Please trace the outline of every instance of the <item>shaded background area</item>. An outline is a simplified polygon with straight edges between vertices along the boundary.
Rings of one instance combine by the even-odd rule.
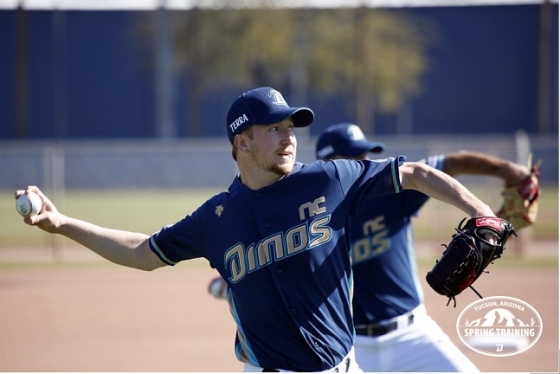
[[[309,105],[316,112],[316,121],[309,131],[315,136],[332,123],[345,121],[358,122],[370,135],[465,134],[513,133],[521,129],[530,134],[558,135],[558,2],[532,2],[514,1],[517,5],[440,6],[363,8],[372,18],[405,20],[417,26],[422,60],[414,78],[415,90],[406,88],[407,80],[395,81],[400,87],[391,88],[398,97],[398,105],[387,112],[379,109],[379,80],[375,90],[359,86],[370,74],[356,72],[353,79],[331,83],[327,92],[312,81],[313,74],[326,75],[328,70],[316,72],[319,67],[296,55],[309,47],[300,39],[311,33],[304,30],[277,51],[279,56],[294,55],[284,65],[270,66],[275,57],[256,42],[236,47],[235,37],[222,51],[220,69],[201,83],[196,75],[202,73],[208,48],[193,43],[209,43],[206,30],[194,23],[205,14],[202,8],[187,10],[146,10],[0,9],[0,118],[0,139],[45,139],[154,138],[225,137],[225,113],[236,96],[251,87],[272,84],[281,90],[291,105]],[[354,53],[355,64],[374,65],[390,56],[381,50],[356,51],[363,44],[340,54]],[[352,44],[357,40],[366,43],[377,34],[348,30],[332,22],[328,27]],[[242,84],[232,79],[245,73],[227,69],[227,59],[236,64],[249,52],[257,55],[246,61],[251,77]],[[302,23],[297,17],[313,17],[336,10],[332,9],[295,9],[289,16],[296,26]],[[266,31],[270,36],[284,31],[273,24]],[[346,70],[341,61],[335,60],[333,69]],[[403,54],[395,62],[402,65],[410,58]],[[174,17],[186,17],[174,24]]]

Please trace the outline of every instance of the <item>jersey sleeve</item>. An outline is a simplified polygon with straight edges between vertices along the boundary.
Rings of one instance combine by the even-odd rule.
[[[172,266],[183,260],[205,257],[205,250],[204,235],[200,234],[204,232],[204,213],[205,205],[203,205],[192,214],[173,224],[165,226],[150,237],[149,243],[152,250],[161,260],[167,264]]]
[[[350,160],[339,160],[331,161],[337,168],[337,172],[340,177],[341,188],[350,200],[351,207],[351,211],[354,212],[362,201],[390,194],[399,193],[403,190],[400,180],[399,171],[399,166],[406,161],[406,156],[400,156],[396,158],[390,158],[375,160],[354,161]]]
[[[441,154],[439,155],[433,155],[428,157],[425,161],[426,164],[432,167],[441,171],[443,171],[444,167],[445,155]]]

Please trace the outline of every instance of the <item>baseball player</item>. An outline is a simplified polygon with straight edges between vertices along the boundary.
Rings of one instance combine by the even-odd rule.
[[[355,338],[351,304],[353,281],[348,237],[349,216],[356,212],[360,204],[367,199],[414,189],[453,205],[471,217],[494,216],[492,210],[453,178],[422,163],[407,162],[403,156],[374,161],[339,160],[306,164],[295,163],[297,143],[293,128],[311,125],[314,118],[313,110],[303,107],[290,107],[278,91],[270,87],[261,87],[243,93],[232,104],[227,115],[227,131],[239,172],[228,190],[212,197],[184,219],[164,227],[152,235],[105,228],[61,214],[47,197],[34,185],[15,192],[15,197],[30,191],[38,193],[45,204],[40,214],[24,219],[25,223],[36,226],[48,232],[63,235],[81,244],[114,263],[144,270],[151,270],[196,258],[206,258],[228,283],[227,300],[236,324],[235,355],[244,365],[244,371],[361,371],[355,359],[353,346]]]
[[[426,313],[420,283],[416,275],[416,261],[413,249],[411,219],[429,198],[425,195],[416,191],[405,191],[401,193],[363,202],[352,219],[351,238],[354,279],[354,296],[353,300],[354,320],[357,335],[355,343],[356,358],[361,369],[367,372],[427,372],[478,371],[475,365],[453,344],[449,338],[430,316]],[[532,174],[528,167],[481,153],[461,151],[456,153],[434,156],[421,161],[450,175],[475,174],[496,176],[504,180],[506,187],[516,185]],[[342,123],[328,127],[318,139],[316,146],[316,157],[326,162],[330,159],[343,159],[366,160],[369,153],[382,153],[385,148],[384,144],[368,140],[356,124]],[[220,276],[210,281],[209,292],[217,298],[226,298],[227,284]]]
[[[477,372],[477,368],[455,345],[431,317],[426,313],[420,283],[416,275],[416,262],[413,248],[411,219],[428,200],[428,196],[416,191],[405,191],[401,193],[364,202],[353,217],[351,234],[354,278],[354,290],[353,307],[356,332],[355,350],[358,363],[364,371],[429,372]],[[478,174],[491,175],[503,178],[507,185],[513,185],[530,175],[530,170],[526,167],[485,154],[463,151],[457,153],[427,157],[423,162],[452,176],[463,174]],[[363,134],[359,127],[353,124],[344,123],[330,126],[319,138],[316,145],[316,157],[323,160],[345,158],[364,160],[368,158],[368,153],[381,153],[384,149],[384,144],[369,141]]]

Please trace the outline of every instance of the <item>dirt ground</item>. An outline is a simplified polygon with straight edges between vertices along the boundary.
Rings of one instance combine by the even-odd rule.
[[[120,267],[98,260],[86,264],[4,267],[0,271],[0,371],[50,371],[61,372],[98,371],[143,371],[240,372],[242,367],[233,354],[235,327],[225,302],[213,299],[207,292],[207,284],[215,273],[203,263],[180,264],[174,268],[164,268],[149,273]],[[508,296],[520,299],[532,305],[543,318],[544,330],[538,342],[525,352],[510,357],[490,357],[474,352],[461,343],[455,330],[455,323],[463,308],[478,298],[469,289],[459,296],[457,308],[445,307],[448,300],[425,287],[426,305],[432,316],[482,371],[499,372],[558,372],[559,333],[558,288],[558,268],[549,266],[545,268],[501,267],[496,266],[491,273],[480,278],[476,288],[483,296]],[[427,269],[420,268],[421,280]]]

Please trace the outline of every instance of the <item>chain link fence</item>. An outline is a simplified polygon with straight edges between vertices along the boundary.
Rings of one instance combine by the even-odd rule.
[[[46,191],[55,192],[59,195],[70,189],[128,189],[228,187],[237,172],[237,166],[231,156],[231,147],[228,142],[221,139],[197,139],[170,141],[102,140],[98,141],[66,141],[0,142],[0,190],[14,190],[30,185],[37,185]],[[558,185],[558,138],[549,136],[529,137],[523,132],[509,136],[492,136],[484,135],[473,137],[441,136],[375,137],[376,141],[384,142],[387,148],[379,157],[405,155],[411,162],[433,154],[445,153],[465,149],[483,152],[521,163],[526,163],[529,152],[533,153],[533,160],[542,159],[541,180],[543,184]],[[315,160],[314,149],[315,139],[302,134],[298,139],[298,161],[311,162]]]

